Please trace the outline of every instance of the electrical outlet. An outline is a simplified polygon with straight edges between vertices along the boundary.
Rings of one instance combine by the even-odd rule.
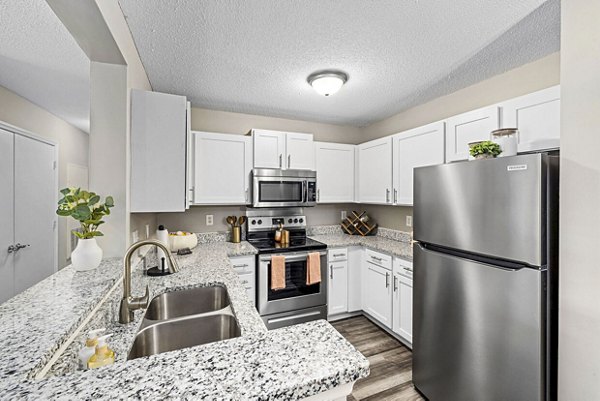
[[[213,224],[213,215],[206,215],[206,225],[208,226],[212,226]]]
[[[411,215],[407,215],[406,218],[406,226],[408,227],[412,227],[412,217]]]
[[[149,239],[150,237],[150,226],[151,225],[147,224],[145,226],[146,235],[146,239]]]
[[[342,212],[341,210],[341,220],[342,220],[346,219],[347,215],[347,211],[343,210]]]

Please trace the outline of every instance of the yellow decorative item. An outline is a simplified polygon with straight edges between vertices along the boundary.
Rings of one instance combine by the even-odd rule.
[[[196,247],[198,243],[197,235],[194,233],[178,231],[179,232],[171,232],[169,235],[169,244],[171,252],[176,252],[182,249],[187,248],[192,249]]]
[[[109,334],[98,338],[98,344],[96,345],[96,349],[95,354],[90,357],[88,363],[88,369],[94,369],[113,364],[115,359],[114,352],[107,346],[106,339],[113,335]]]

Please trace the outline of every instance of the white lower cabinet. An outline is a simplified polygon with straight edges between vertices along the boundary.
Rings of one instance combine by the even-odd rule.
[[[413,290],[412,267],[412,262],[405,261],[398,258],[394,258],[393,271],[393,303],[392,308],[393,312],[392,323],[392,330],[408,342],[412,344],[412,327],[413,305]]]
[[[342,261],[333,261],[328,263],[329,279],[328,286],[328,315],[333,315],[347,312],[348,308],[348,271],[347,260]]]
[[[233,268],[238,275],[247,292],[248,296],[252,302],[253,305],[256,305],[256,284],[255,261],[255,256],[240,256],[238,257],[231,257],[230,260],[232,264]]]
[[[391,269],[384,267],[387,264],[379,264],[375,258],[379,258],[383,260],[390,257],[384,254],[379,254],[382,256],[373,256],[379,253],[369,250],[364,264],[362,281],[363,287],[362,307],[363,311],[370,315],[388,328],[392,328],[392,273]]]
[[[362,293],[361,289],[362,275],[362,268],[364,257],[364,248],[361,246],[352,246],[348,248],[347,256],[348,254],[348,313],[357,312],[362,310]]]

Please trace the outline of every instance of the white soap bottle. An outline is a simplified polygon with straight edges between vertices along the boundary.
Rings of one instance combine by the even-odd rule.
[[[169,233],[167,229],[162,225],[158,225],[157,236],[157,240],[163,242],[163,243],[169,250]],[[163,249],[158,248],[157,251],[159,269],[161,265],[161,258],[165,258],[166,261],[168,255],[164,255],[166,254],[161,250]]]
[[[97,343],[98,343],[98,336],[105,331],[105,328],[98,329],[89,331],[88,336],[86,340],[85,345],[78,353],[79,359],[80,368],[87,370],[88,368],[88,362],[91,356],[94,355]]]

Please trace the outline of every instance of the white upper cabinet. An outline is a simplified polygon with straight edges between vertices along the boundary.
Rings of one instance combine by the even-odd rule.
[[[352,145],[335,143],[315,142],[315,153],[317,177],[317,202],[322,203],[354,202],[355,160],[355,152],[356,146]]]
[[[131,90],[131,103],[131,212],[180,212],[186,210],[188,197],[187,174],[187,102],[185,97],[155,92]]]
[[[358,160],[359,164],[358,189],[358,202],[367,203],[392,204],[392,137],[386,137],[358,145]]]
[[[446,162],[450,162],[462,160],[467,160],[469,156],[469,148],[468,144],[475,141],[488,140],[491,138],[491,131],[499,128],[499,121],[500,115],[498,106],[494,105],[454,116],[446,120]]]
[[[249,177],[252,166],[251,139],[247,136],[227,134],[200,132],[193,132],[194,148],[194,189],[193,204],[247,204],[249,195]]]
[[[315,170],[313,134],[291,133],[267,130],[254,129],[251,131],[253,144],[254,168],[261,168],[302,169],[311,170]]]
[[[550,149],[556,149],[560,147],[560,87],[559,85],[513,99],[512,99],[501,104],[502,108],[502,126],[508,128],[518,128],[519,132],[518,137],[518,151],[523,152]]]
[[[394,183],[393,202],[397,205],[413,205],[413,170],[417,167],[432,165],[443,164],[445,151],[444,142],[444,122],[437,122],[398,134],[393,137],[393,179]]]

